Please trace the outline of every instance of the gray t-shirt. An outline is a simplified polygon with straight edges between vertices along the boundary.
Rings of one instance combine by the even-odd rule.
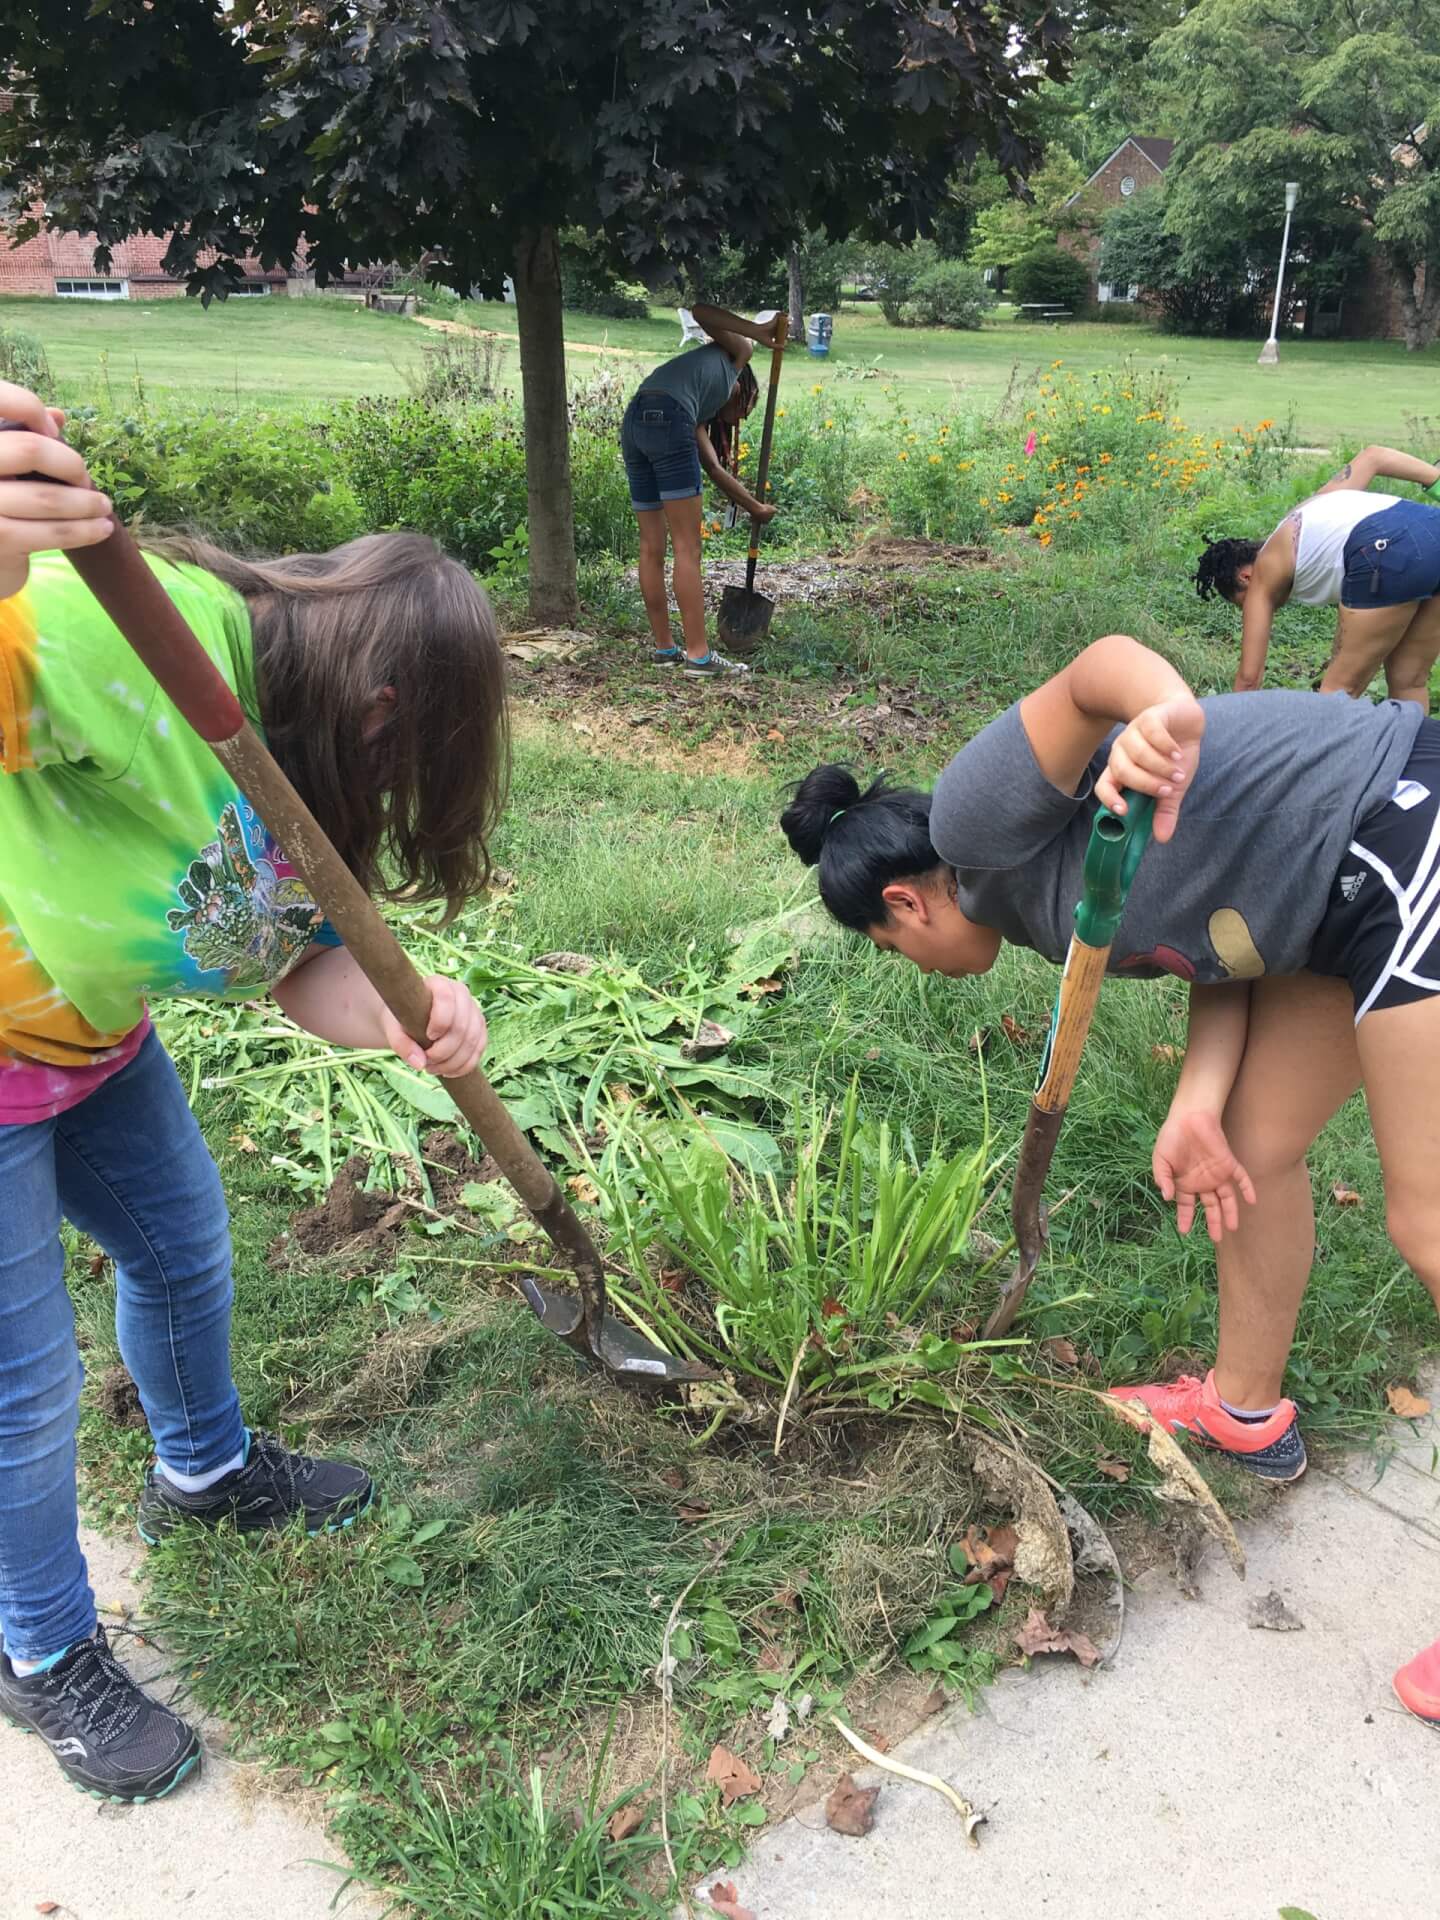
[[[1205,984],[1303,970],[1339,864],[1359,822],[1388,800],[1410,754],[1423,717],[1415,702],[1372,703],[1343,695],[1276,691],[1204,699],[1207,725],[1196,774],[1170,843],[1150,845],[1140,864],[1106,970],[1144,979],[1166,973]],[[932,800],[931,839],[939,855],[956,870],[958,904],[969,918],[1058,963],[1068,948],[1091,824],[1099,805],[1092,786],[1106,765],[1111,733],[1073,795],[1050,784],[1037,764],[1016,705],[980,731],[942,771]]]
[[[728,398],[737,378],[737,368],[721,347],[712,343],[683,352],[655,369],[644,382],[641,390],[656,390],[670,395],[689,415],[696,424],[705,424],[714,418]]]

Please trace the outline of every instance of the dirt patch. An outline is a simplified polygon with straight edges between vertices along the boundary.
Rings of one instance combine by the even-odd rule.
[[[435,1208],[442,1213],[463,1208],[461,1196],[465,1187],[473,1183],[485,1184],[503,1178],[500,1168],[488,1154],[477,1161],[456,1133],[447,1128],[435,1128],[423,1138],[422,1147],[426,1170],[431,1184]]]
[[[382,1335],[360,1360],[352,1375],[324,1397],[304,1393],[286,1407],[286,1417],[315,1426],[367,1423],[403,1413],[412,1404],[436,1358],[448,1348],[464,1341],[498,1307],[495,1299],[483,1298],[466,1302],[437,1320],[413,1319]],[[510,1303],[499,1303],[499,1310],[512,1311]]]
[[[96,1402],[101,1413],[112,1425],[120,1429],[145,1431],[148,1426],[136,1385],[123,1364],[117,1363],[107,1368],[101,1376],[96,1389]]]
[[[371,1256],[383,1257],[410,1210],[390,1194],[363,1191],[369,1168],[362,1155],[347,1160],[321,1203],[294,1216],[289,1231],[272,1251],[272,1259],[282,1244],[286,1251],[297,1250],[310,1258],[327,1258],[344,1251],[348,1263],[360,1272]]]

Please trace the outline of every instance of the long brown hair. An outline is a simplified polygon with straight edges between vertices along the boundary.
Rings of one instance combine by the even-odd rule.
[[[425,535],[384,532],[358,538],[325,554],[298,554],[270,560],[244,559],[193,535],[167,535],[146,540],[147,547],[172,561],[197,565],[237,590],[246,602],[253,638],[261,723],[267,744],[356,878],[375,896],[446,902],[447,918],[484,887],[492,870],[487,842],[504,806],[510,766],[505,667],[492,608],[470,572]],[[375,704],[390,689],[395,696],[377,727]]]

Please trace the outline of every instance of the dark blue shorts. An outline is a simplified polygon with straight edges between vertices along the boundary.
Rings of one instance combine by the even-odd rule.
[[[671,395],[656,390],[642,389],[634,396],[624,415],[621,431],[621,448],[634,509],[638,512],[659,510],[663,502],[701,495],[702,475],[696,440],[696,423]]]
[[[1345,568],[1339,604],[1353,610],[1377,610],[1421,600],[1440,592],[1440,507],[1405,499],[1359,522],[1347,540],[1344,557]]]

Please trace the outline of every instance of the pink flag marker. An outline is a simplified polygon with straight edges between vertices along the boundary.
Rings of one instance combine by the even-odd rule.
[[[1034,454],[1037,444],[1037,435],[1033,429],[1025,440],[1024,449],[1026,456],[1030,456]]]

